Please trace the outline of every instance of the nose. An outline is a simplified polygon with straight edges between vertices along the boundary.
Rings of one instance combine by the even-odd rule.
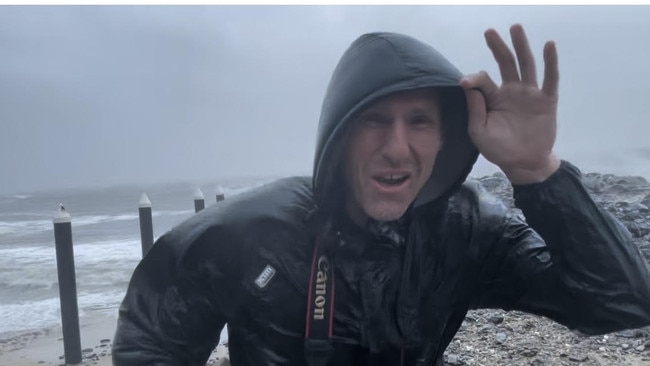
[[[386,131],[384,144],[382,150],[383,156],[394,165],[398,165],[409,159],[410,153],[411,153],[410,149],[408,127],[404,120],[396,119],[389,125]]]

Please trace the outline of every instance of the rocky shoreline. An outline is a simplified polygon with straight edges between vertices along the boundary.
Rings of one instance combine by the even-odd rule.
[[[576,365],[593,366],[650,366],[650,327],[619,332],[601,336],[586,336],[569,330],[565,327],[542,317],[518,312],[507,312],[500,310],[477,310],[470,312],[445,354],[446,365],[454,366],[473,365],[479,366],[487,365],[504,366],[509,365],[544,366]],[[643,177],[623,177],[610,174],[589,173],[583,175],[583,182],[596,202],[620,220],[632,234],[633,240],[646,260],[650,263],[650,184]],[[502,173],[496,174],[479,179],[487,189],[498,196],[508,205],[513,208],[512,187]]]
[[[470,311],[459,331],[445,353],[445,364],[451,366],[473,365],[478,366],[496,365],[554,366],[584,365],[589,366],[650,366],[650,328],[623,331],[602,336],[586,336],[570,331],[565,327],[545,318],[519,312],[506,312],[499,310],[477,310]]]

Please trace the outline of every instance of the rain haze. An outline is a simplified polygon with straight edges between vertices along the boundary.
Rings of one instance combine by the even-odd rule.
[[[561,74],[557,155],[578,165],[582,170],[650,177],[650,122],[650,67],[650,7],[564,7],[332,6],[249,6],[164,6],[148,7],[108,6],[0,7],[0,193],[17,193],[51,189],[181,181],[196,182],[246,176],[310,175],[321,101],[338,58],[356,37],[370,31],[392,31],[412,35],[436,47],[465,73],[486,70],[498,81],[498,71],[482,35],[491,26],[506,35],[510,24],[523,23],[542,72],[541,49],[546,40],[557,41]],[[474,175],[490,174],[498,169],[481,159],[475,166]]]

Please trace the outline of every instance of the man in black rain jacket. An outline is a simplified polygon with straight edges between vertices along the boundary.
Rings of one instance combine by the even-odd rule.
[[[389,32],[362,35],[346,51],[335,70],[324,100],[319,126],[313,178],[287,178],[249,192],[201,212],[161,237],[135,270],[121,308],[113,348],[114,365],[203,365],[214,348],[227,322],[231,363],[236,366],[279,365],[441,365],[443,354],[469,309],[490,307],[540,314],[588,335],[650,325],[650,272],[624,227],[592,201],[581,182],[579,169],[554,156],[558,80],[557,53],[552,41],[544,45],[544,79],[541,88],[537,84],[534,60],[521,25],[510,28],[515,55],[493,29],[484,34],[499,67],[503,85],[497,86],[486,73],[464,76],[433,48],[410,37]],[[476,182],[465,180],[479,153],[501,168],[513,185],[515,203],[523,211],[526,221],[512,214]]]

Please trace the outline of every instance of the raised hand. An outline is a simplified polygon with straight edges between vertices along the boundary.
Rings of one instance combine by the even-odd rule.
[[[498,87],[486,72],[465,76],[460,83],[466,93],[469,115],[469,135],[481,154],[489,161],[500,167],[513,184],[524,184],[544,181],[559,168],[560,162],[553,152],[556,134],[559,72],[555,44],[550,41],[545,44],[543,53],[544,59],[544,78],[542,88],[538,87],[534,58],[522,26],[518,24],[509,28],[517,59],[495,29],[490,29],[485,32],[486,42],[499,66],[502,82]]]

